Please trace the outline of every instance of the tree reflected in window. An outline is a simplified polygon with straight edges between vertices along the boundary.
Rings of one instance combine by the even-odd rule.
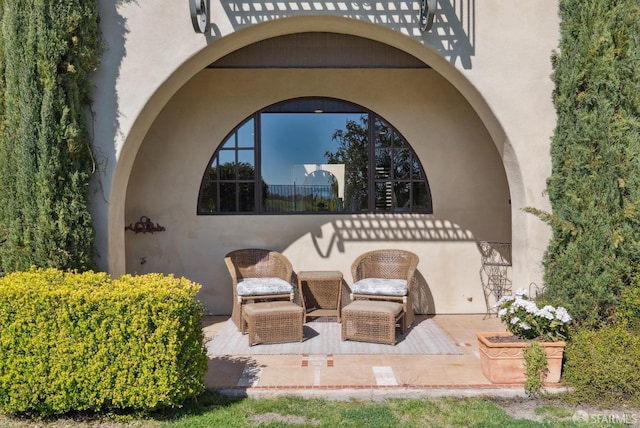
[[[368,115],[361,115],[358,121],[349,120],[344,129],[339,129],[334,132],[332,138],[337,144],[337,148],[334,152],[326,151],[325,155],[329,164],[342,164],[346,166],[345,173],[344,207],[347,212],[356,212],[368,210],[369,178],[368,167],[369,136],[367,122]]]

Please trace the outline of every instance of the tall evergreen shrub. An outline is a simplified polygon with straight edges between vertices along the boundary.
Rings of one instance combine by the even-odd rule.
[[[97,5],[96,0],[0,0],[2,18],[0,42],[0,110],[1,114],[0,143],[0,261],[3,272],[24,270],[32,266],[83,269],[92,268],[94,235],[89,208],[88,188],[93,166],[90,142],[86,128],[85,108],[89,103],[89,73],[96,68],[99,43]]]
[[[553,171],[548,181],[548,191],[553,210],[552,216],[537,212],[552,225],[553,235],[544,260],[548,298],[568,308],[577,323],[589,327],[598,327],[610,320],[614,314],[621,292],[633,283],[640,270],[640,3],[636,0],[560,0],[561,34],[559,52],[553,56],[555,90],[553,98],[557,112],[557,124],[551,147]]]

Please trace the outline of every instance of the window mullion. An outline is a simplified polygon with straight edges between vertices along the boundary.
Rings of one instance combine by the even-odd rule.
[[[220,163],[219,156],[220,153],[219,150],[216,156],[216,178],[215,176],[216,182],[216,206],[218,210],[220,209],[222,197],[221,196],[221,191],[220,170],[220,166],[219,168]]]
[[[371,111],[367,111],[368,119],[367,121],[368,125],[367,136],[368,134],[368,162],[367,166],[368,184],[368,212],[375,212],[375,199],[376,195],[375,170],[375,125],[376,117]]]
[[[263,207],[261,202],[263,197],[262,181],[262,169],[261,152],[262,154],[261,145],[262,144],[261,137],[261,114],[257,112],[254,116],[254,161],[255,165],[254,190],[254,202],[255,212],[260,215],[263,211]]]

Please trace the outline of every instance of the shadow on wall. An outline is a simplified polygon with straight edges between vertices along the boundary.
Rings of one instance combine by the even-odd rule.
[[[109,170],[117,163],[116,146],[115,142],[124,140],[124,135],[118,132],[120,120],[117,96],[115,89],[121,62],[126,55],[125,42],[128,34],[127,21],[117,10],[119,4],[129,3],[136,0],[116,0],[115,2],[101,1],[97,2],[100,19],[100,26],[101,36],[104,47],[100,60],[102,65],[93,73],[92,80],[100,83],[96,85],[91,95],[93,102],[88,123],[88,130],[93,142],[92,147],[95,165],[95,172],[92,177],[90,195],[92,207],[110,204],[109,188],[112,177]],[[107,227],[96,227],[95,232],[95,243],[105,243],[109,240]],[[108,271],[108,258],[105,254],[101,254],[101,248],[96,248],[96,262],[101,270]],[[103,218],[104,213],[92,209],[94,223],[99,224],[102,220],[105,226],[109,221]],[[94,143],[99,140],[113,143],[101,145]],[[105,66],[105,64],[119,64],[114,67]],[[99,116],[100,120],[95,119]]]
[[[441,220],[428,216],[413,214],[371,214],[364,216],[355,216],[349,219],[339,219],[326,223],[321,230],[310,234],[317,253],[322,258],[329,258],[335,249],[340,253],[345,253],[345,242],[368,242],[375,241],[388,243],[393,242],[404,243],[409,241],[430,242],[476,242],[473,232],[447,220]],[[425,277],[417,269],[412,287],[414,311],[420,314],[436,314],[435,301],[430,287]],[[343,297],[350,292],[348,285],[343,291]],[[330,230],[329,236],[325,237],[323,230]]]
[[[164,272],[187,277],[204,285],[201,295],[214,314],[230,313],[223,305],[231,301],[230,280],[223,260],[226,253],[239,248],[268,248],[285,254],[294,265],[294,275],[297,270],[339,270],[343,273],[342,306],[348,304],[351,281],[350,265],[359,253],[376,248],[403,248],[417,253],[422,258],[412,285],[412,298],[415,312],[419,314],[435,314],[443,310],[440,298],[450,292],[451,285],[459,292],[466,288],[479,299],[473,304],[477,311],[484,311],[476,304],[496,294],[495,282],[478,276],[478,269],[483,273],[482,254],[477,241],[491,237],[496,240],[510,241],[510,228],[507,224],[497,225],[483,216],[477,221],[475,216],[459,222],[435,218],[432,214],[382,214],[337,215],[261,216],[258,223],[255,216],[213,216],[200,219],[209,231],[221,230],[221,235],[193,235],[193,239],[184,239],[190,232],[167,227],[167,232],[135,235],[132,231],[127,234],[128,273]],[[440,263],[436,257],[447,257],[446,263]],[[199,256],[203,253],[207,255],[205,264]],[[455,272],[449,271],[453,266],[461,266]],[[297,278],[293,277],[293,284],[297,284]]]
[[[116,85],[118,67],[111,67],[100,66],[94,73],[92,79],[101,83],[92,96],[95,102],[91,113],[92,119],[88,129],[93,140],[96,135],[103,134],[108,136],[104,141],[116,141],[124,136],[116,134],[119,127],[119,118],[117,112],[117,94],[113,89]],[[119,0],[114,3],[110,2],[98,2],[101,35],[104,45],[104,50],[101,54],[101,64],[113,62],[119,65],[126,55],[125,42],[128,33],[126,19],[118,13],[117,8],[118,3],[127,3],[132,0]],[[96,173],[93,177],[93,198],[108,202],[108,196],[105,192],[102,181],[107,181],[111,178],[106,176],[108,165],[115,163],[116,158],[115,147],[98,147],[94,144],[92,148],[95,158]],[[108,120],[97,121],[94,119],[99,114]],[[96,98],[100,103],[96,106]],[[98,229],[97,234],[103,233]]]
[[[435,301],[428,283],[419,270],[416,270],[412,286],[413,300],[413,309],[415,313],[433,315],[437,313],[435,305]]]
[[[342,219],[334,220],[326,224],[323,229],[330,228],[330,236],[326,237],[322,229],[311,234],[311,238],[318,255],[322,258],[329,258],[334,249],[344,253],[345,242],[365,242],[369,241],[392,242],[421,241],[440,241],[444,242],[461,241],[472,242],[476,240],[473,233],[447,220],[440,220],[419,215],[407,214],[403,215],[393,214],[384,215],[378,214],[372,214],[364,217],[360,216],[349,219]]]
[[[421,33],[419,21],[420,1],[326,1],[318,2],[296,1],[254,0],[220,0],[227,20],[234,30],[273,20],[295,16],[326,15],[340,16],[385,26],[401,33],[424,41],[452,63],[460,62],[463,68],[471,69],[471,58],[475,53],[475,0],[438,0],[433,26],[428,33]],[[209,42],[221,36],[219,25],[215,21],[220,19],[214,10],[211,14],[207,38]]]

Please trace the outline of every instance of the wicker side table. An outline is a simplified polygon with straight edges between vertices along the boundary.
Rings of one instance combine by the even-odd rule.
[[[288,301],[271,301],[246,304],[244,305],[242,314],[247,325],[249,346],[261,343],[275,343],[301,341],[303,340],[303,311],[302,307]]]
[[[337,318],[337,322],[341,322],[341,295],[343,274],[338,271],[302,271],[297,274],[299,291],[300,296],[305,315],[305,323],[308,317],[316,317],[331,316]]]
[[[406,332],[406,319],[402,303],[383,301],[356,300],[345,307],[342,312],[343,317],[342,324],[342,341],[348,340],[379,343],[395,345],[396,341],[396,324],[399,323],[402,332]]]

